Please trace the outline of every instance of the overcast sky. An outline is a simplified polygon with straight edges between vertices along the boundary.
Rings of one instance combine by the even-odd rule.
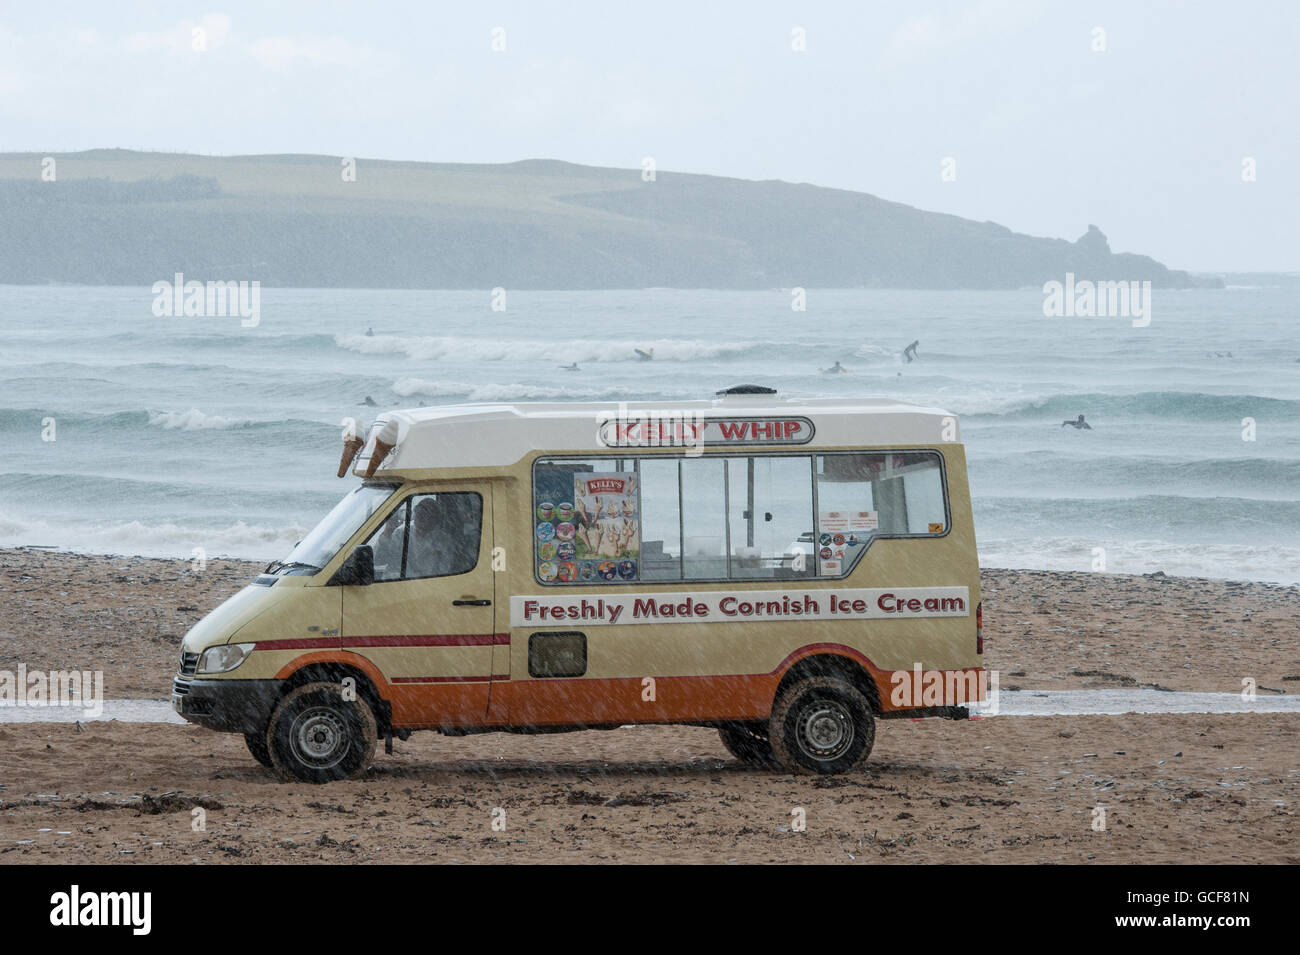
[[[1116,250],[1150,254],[1176,269],[1300,270],[1300,2],[1006,2],[576,3],[276,3],[202,5],[94,1],[8,5],[0,14],[0,151],[51,152],[113,146],[221,154],[292,152],[451,162],[502,162],[541,157],[634,169],[651,155],[660,169],[792,181],[863,191],[931,210],[996,221],[1026,233],[1074,239],[1096,222]],[[1252,157],[1257,181],[1242,182],[1245,158]],[[207,49],[195,51],[193,28],[202,27]],[[955,159],[955,182],[941,178],[948,157]]]

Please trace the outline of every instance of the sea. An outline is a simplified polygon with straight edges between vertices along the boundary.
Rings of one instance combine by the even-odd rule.
[[[1295,288],[1262,286],[1152,291],[1149,325],[1124,317],[1048,317],[1043,290],[999,291],[816,290],[773,290],[475,291],[261,289],[256,326],[238,316],[158,316],[150,287],[0,286],[0,543],[106,554],[270,560],[283,556],[355,481],[335,478],[343,419],[369,420],[384,409],[466,402],[705,399],[728,385],[763,384],[786,396],[882,396],[942,408],[958,415],[967,450],[981,563],[985,567],[1141,573],[1300,583],[1300,297]],[[1082,413],[1091,430],[1062,426]],[[916,340],[915,361],[903,353]]]

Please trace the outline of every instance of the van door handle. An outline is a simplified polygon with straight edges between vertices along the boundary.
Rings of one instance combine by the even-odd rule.
[[[463,598],[461,599],[456,599],[452,602],[454,606],[490,606],[492,601],[488,599]]]

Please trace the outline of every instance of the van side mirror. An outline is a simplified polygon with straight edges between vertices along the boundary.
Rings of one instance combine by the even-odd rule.
[[[371,545],[356,545],[349,556],[330,580],[330,585],[350,585],[365,586],[374,583],[374,561],[373,550]]]

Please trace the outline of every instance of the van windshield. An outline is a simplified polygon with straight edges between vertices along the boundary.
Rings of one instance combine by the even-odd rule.
[[[271,574],[308,575],[316,572],[329,562],[364,523],[394,493],[395,487],[388,485],[363,485],[345,496],[314,529],[295,546],[285,559],[273,562],[265,571]]]

